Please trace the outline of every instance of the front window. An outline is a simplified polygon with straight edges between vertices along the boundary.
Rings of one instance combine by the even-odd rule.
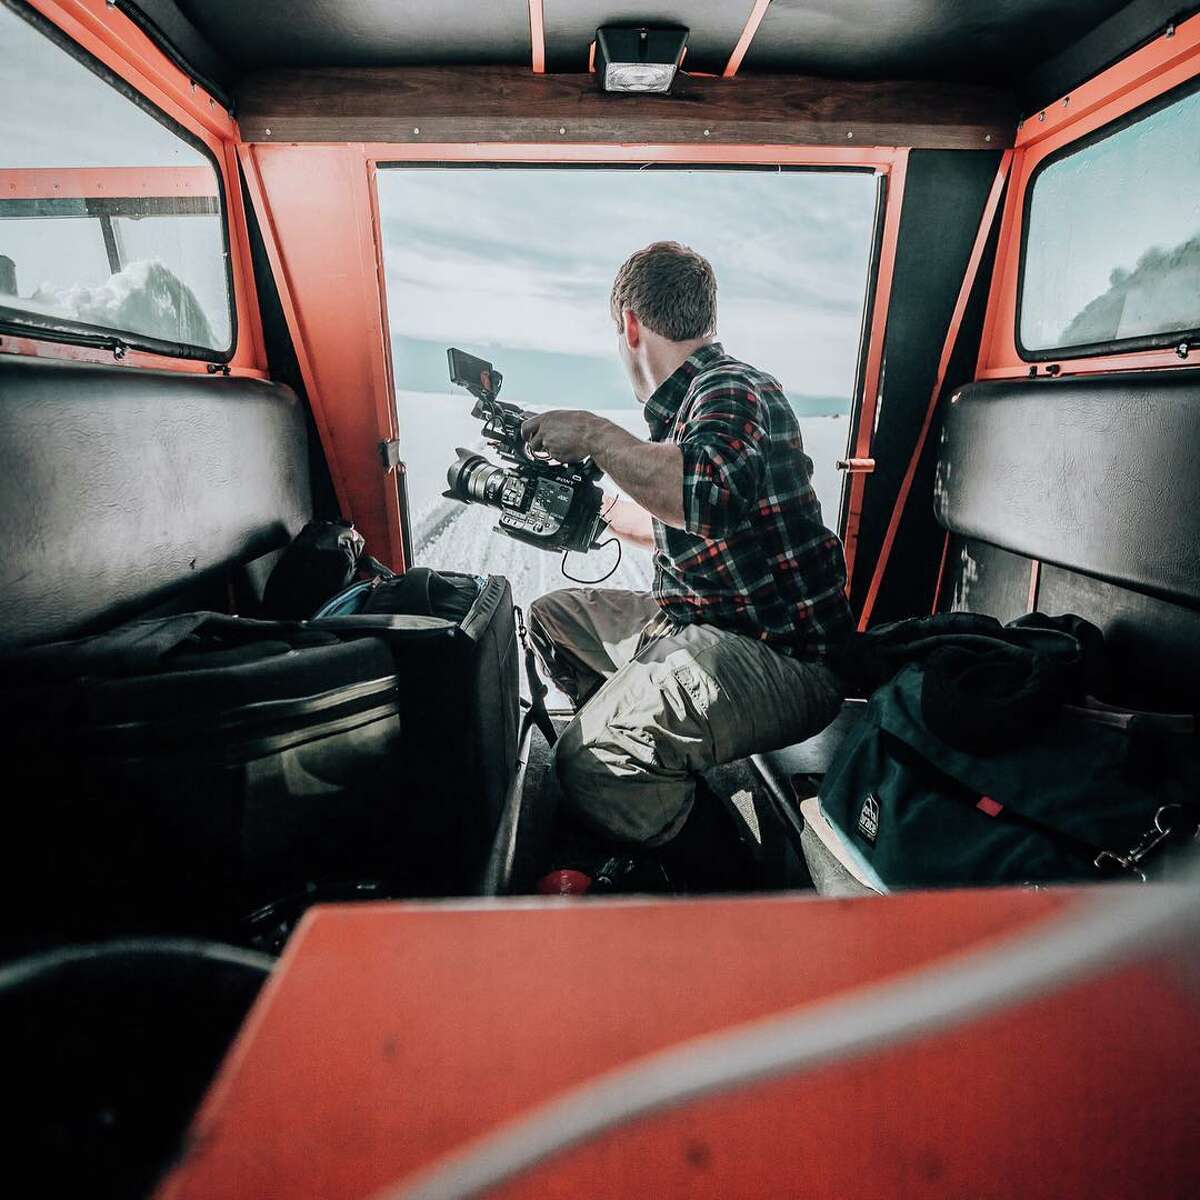
[[[506,574],[519,605],[566,583],[557,556],[494,533],[496,509],[463,505],[442,496],[456,447],[483,450],[469,395],[448,384],[446,349],[453,345],[492,362],[504,375],[502,398],[529,409],[578,408],[593,410],[646,438],[647,424],[621,367],[608,299],[615,273],[630,253],[656,240],[679,240],[708,257],[718,284],[718,338],[728,351],[780,379],[798,415],[826,525],[837,529],[841,482],[834,462],[845,455],[879,185],[873,172],[847,170],[398,165],[377,172],[401,450],[408,467],[409,523],[415,560],[445,569]],[[650,586],[650,556],[625,545],[620,564],[603,586],[644,589]],[[613,566],[615,547],[569,557],[564,569],[579,580],[596,580]]]
[[[208,154],[196,143],[101,77],[30,20],[0,3],[0,278],[0,325],[16,331],[85,342],[113,340],[162,352],[219,358],[231,353],[233,336],[227,248],[218,174]]]

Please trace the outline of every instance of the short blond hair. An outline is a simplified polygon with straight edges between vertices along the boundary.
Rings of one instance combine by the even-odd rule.
[[[612,316],[620,330],[623,311],[630,310],[652,331],[671,341],[686,341],[713,335],[716,324],[716,281],[711,265],[701,254],[675,241],[655,242],[631,255],[617,272],[610,298]]]

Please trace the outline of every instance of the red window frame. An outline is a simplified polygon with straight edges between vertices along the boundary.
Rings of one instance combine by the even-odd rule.
[[[32,8],[172,120],[202,142],[214,158],[225,203],[237,341],[227,362],[230,375],[266,378],[266,360],[237,164],[238,126],[226,109],[175,65],[129,18],[103,0],[26,0]],[[24,335],[0,334],[0,353],[152,368],[188,373],[205,373],[211,368],[209,362],[135,349],[122,352],[119,358],[109,349],[57,341],[52,330]],[[48,174],[78,185],[100,176],[128,176],[128,168],[104,169],[0,172],[0,182],[26,189],[40,187]]]
[[[1016,140],[1012,176],[1000,230],[999,247],[975,377],[981,380],[1024,377],[1034,373],[1070,375],[1103,371],[1173,368],[1195,364],[1196,352],[1183,359],[1173,348],[1114,351],[1078,357],[1032,361],[1020,356],[1016,336],[1022,249],[1022,223],[1031,182],[1039,165],[1048,157],[1200,75],[1200,18],[1200,14],[1166,30],[1152,41],[1021,123]]]
[[[399,505],[394,484],[386,484],[380,505],[377,447],[398,438],[375,175],[379,163],[411,161],[573,164],[643,163],[869,167],[886,179],[886,194],[874,280],[868,283],[869,323],[863,332],[864,352],[855,401],[858,418],[851,435],[850,458],[869,458],[879,389],[883,347],[908,153],[905,148],[713,145],[487,144],[478,143],[325,145],[256,143],[241,147],[241,160],[300,362],[304,382],[326,450],[338,498],[373,544],[386,548],[394,564],[403,561]],[[852,569],[867,475],[852,473],[841,522],[848,566]]]

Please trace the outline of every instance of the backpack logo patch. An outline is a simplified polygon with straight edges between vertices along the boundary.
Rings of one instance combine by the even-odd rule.
[[[857,824],[857,832],[874,846],[878,834],[880,818],[880,808],[878,799],[872,794],[868,794],[865,799],[861,808]]]

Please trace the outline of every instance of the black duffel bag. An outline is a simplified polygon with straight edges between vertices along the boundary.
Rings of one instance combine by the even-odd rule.
[[[823,781],[818,802],[866,878],[888,889],[976,884],[1092,882],[1108,878],[1139,879],[1162,874],[1195,834],[1200,813],[1200,761],[1193,717],[1126,713],[1107,706],[1046,705],[1045,687],[1014,689],[1007,707],[951,688],[935,662],[910,664],[874,693],[861,720],[846,735]],[[973,672],[1004,673],[1004,659],[966,665],[949,660],[950,680],[971,681]],[[1052,668],[1043,661],[1025,677],[1034,684]]]
[[[250,621],[209,612],[133,622],[98,636],[26,649],[5,657],[0,709],[9,791],[2,883],[6,914],[23,927],[64,938],[137,931],[233,933],[245,914],[278,896],[330,878],[392,877],[404,893],[405,795],[400,761],[400,688],[393,655],[382,639],[347,639],[297,623]]]

